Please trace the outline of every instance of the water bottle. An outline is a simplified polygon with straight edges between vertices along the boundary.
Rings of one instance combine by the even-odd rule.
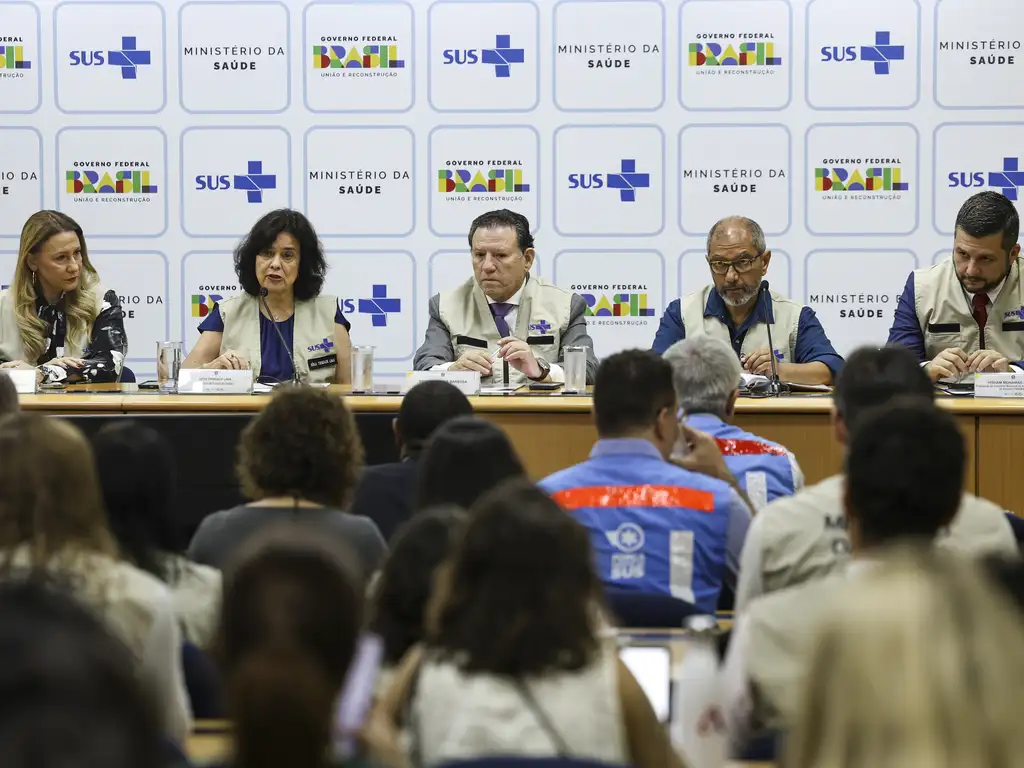
[[[678,670],[671,730],[672,742],[691,768],[721,768],[727,764],[728,747],[721,692],[719,665],[716,643],[717,621],[713,616],[700,615],[689,617],[685,624],[687,631],[684,656]]]

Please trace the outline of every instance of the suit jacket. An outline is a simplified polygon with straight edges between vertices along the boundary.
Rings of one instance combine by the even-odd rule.
[[[587,332],[585,316],[587,305],[582,296],[561,289],[537,277],[529,277],[522,290],[514,335],[524,340],[531,336],[554,335],[554,344],[533,346],[534,354],[552,364],[563,365],[565,346],[584,346],[587,350],[587,384],[593,383],[598,363],[593,350],[593,343]],[[465,335],[485,341],[489,348],[480,350],[490,355],[500,337],[483,292],[473,277],[452,291],[432,297],[429,306],[429,321],[424,340],[414,358],[414,370],[427,370],[436,365],[453,362],[470,347],[453,343],[453,336]],[[510,375],[518,381],[524,379],[513,370]],[[496,362],[497,370],[501,371],[501,363]]]
[[[396,530],[412,516],[416,474],[418,461],[414,457],[403,461],[378,465],[368,466],[364,470],[350,509],[351,514],[365,516],[374,521],[386,541],[390,542]]]

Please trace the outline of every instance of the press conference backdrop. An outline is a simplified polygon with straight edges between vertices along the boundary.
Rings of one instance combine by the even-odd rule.
[[[586,297],[598,355],[650,343],[667,302],[708,282],[703,239],[714,220],[733,212],[756,218],[769,236],[772,286],[813,307],[841,353],[863,342],[884,341],[906,274],[949,254],[956,208],[970,193],[991,188],[1016,199],[1024,150],[1024,4],[1016,0],[442,0],[333,2],[80,0],[0,3],[0,283],[10,282],[21,224],[38,207],[57,208],[80,220],[104,282],[123,297],[131,346],[129,365],[151,375],[156,339],[197,340],[196,326],[218,299],[237,293],[231,249],[262,213],[286,205],[307,212],[324,240],[331,266],[325,290],[340,296],[356,343],[376,346],[379,372],[398,376],[406,371],[425,328],[428,297],[465,279],[471,273],[465,233],[473,216],[503,206],[528,215],[537,239],[536,273]]]

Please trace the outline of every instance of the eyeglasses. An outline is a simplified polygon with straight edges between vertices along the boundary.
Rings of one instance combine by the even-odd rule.
[[[752,270],[757,262],[761,259],[762,253],[756,256],[751,258],[746,258],[733,261],[716,260],[708,262],[713,273],[719,275],[726,275],[731,267],[739,274],[744,274]]]

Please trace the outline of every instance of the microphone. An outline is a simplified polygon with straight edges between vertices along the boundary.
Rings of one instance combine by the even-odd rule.
[[[779,396],[783,390],[783,386],[779,378],[776,365],[776,357],[771,332],[771,323],[768,318],[766,308],[771,306],[771,298],[768,281],[762,281],[759,291],[763,296],[767,306],[761,307],[767,330],[770,356],[771,374],[771,379],[769,385],[769,393],[773,396]]]
[[[263,307],[271,320],[276,333],[283,348],[288,355],[292,363],[293,371],[290,381],[290,385],[300,385],[301,383],[295,362],[294,354],[284,338],[283,335],[278,327],[277,322],[266,300],[269,290],[265,287],[261,287],[260,292],[260,300]]]

